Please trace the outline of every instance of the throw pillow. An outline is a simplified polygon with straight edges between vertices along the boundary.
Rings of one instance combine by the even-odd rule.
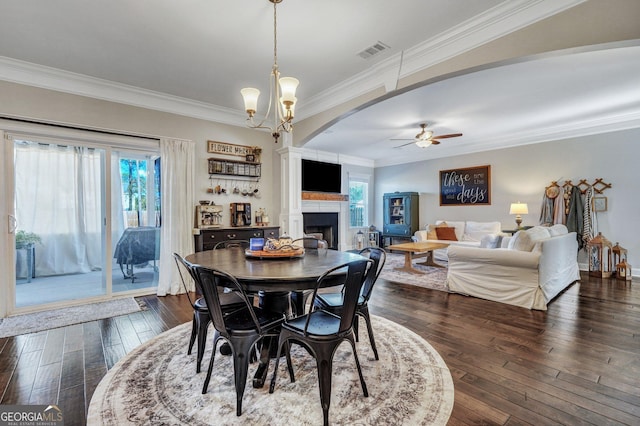
[[[489,248],[491,249],[500,247],[502,236],[498,234],[490,234],[483,236],[480,242],[480,247],[483,248]]]
[[[454,221],[448,220],[446,221],[436,221],[436,224],[441,224],[446,223],[446,226],[455,228],[456,240],[461,241],[463,240],[463,236],[465,232],[465,222],[463,221]]]
[[[442,222],[438,224],[431,224],[427,226],[427,239],[430,240],[437,240],[439,239],[436,232],[436,228],[439,227],[446,227],[448,226],[446,222]]]
[[[456,236],[455,229],[456,228],[450,227],[436,227],[436,232],[438,241],[439,240],[447,240],[456,241],[458,240]]]

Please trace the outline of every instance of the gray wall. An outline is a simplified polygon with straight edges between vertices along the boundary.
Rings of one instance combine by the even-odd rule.
[[[640,193],[637,186],[640,179],[640,169],[637,163],[640,156],[640,128],[611,133],[493,151],[425,161],[402,165],[377,168],[375,178],[375,224],[380,228],[382,224],[382,195],[387,192],[402,191],[415,191],[420,193],[420,227],[424,228],[428,224],[440,219],[485,221],[496,220],[501,222],[504,230],[515,228],[515,218],[508,214],[510,203],[520,201],[528,204],[529,214],[523,217],[523,225],[534,225],[538,223],[544,188],[554,181],[572,180],[576,184],[583,178],[592,183],[597,177],[613,185],[602,194],[607,197],[608,210],[597,214],[599,230],[613,243],[617,242],[628,250],[629,262],[634,268],[634,275],[640,275]],[[481,165],[491,165],[491,206],[439,206],[439,170],[469,167]]]

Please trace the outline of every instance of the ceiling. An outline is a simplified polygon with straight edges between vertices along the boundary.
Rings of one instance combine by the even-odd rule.
[[[259,87],[263,93],[259,110],[265,111],[273,51],[273,5],[266,0],[221,1],[209,0],[112,0],[108,1],[58,0],[50,2],[0,0],[3,16],[11,16],[0,27],[0,79],[241,126],[245,117],[239,89],[248,86]],[[640,46],[629,42],[525,59],[475,70],[392,96],[340,119],[304,143],[304,147],[360,157],[384,165],[444,156],[640,126]],[[297,93],[296,122],[315,115],[383,86],[392,94],[399,79],[578,4],[583,0],[486,0],[480,1],[418,0],[332,0],[314,1],[286,0],[278,6],[278,62],[283,76],[296,76],[301,82]],[[443,140],[441,145],[421,149],[412,145],[396,149],[402,142],[390,138],[412,138],[425,121],[436,134],[462,132],[463,137]],[[379,41],[390,48],[367,60],[357,54]]]

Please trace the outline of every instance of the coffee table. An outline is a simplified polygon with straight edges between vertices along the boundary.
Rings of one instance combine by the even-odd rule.
[[[438,264],[433,261],[433,250],[444,248],[446,248],[450,245],[446,243],[418,242],[413,242],[409,243],[402,243],[388,246],[387,249],[390,250],[402,251],[405,255],[405,261],[403,266],[394,269],[401,271],[418,274],[424,274],[424,272],[419,270],[414,267],[412,261],[417,258],[426,257],[425,261],[420,263],[423,265],[435,267],[445,267],[442,265]]]

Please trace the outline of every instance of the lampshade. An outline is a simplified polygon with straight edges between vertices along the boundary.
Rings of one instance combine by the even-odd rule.
[[[245,111],[251,114],[255,113],[257,110],[257,103],[260,92],[257,88],[243,88],[241,91],[241,95],[243,96],[245,107]]]
[[[295,94],[298,84],[299,86],[299,82],[296,78],[290,77],[283,77],[279,79],[279,83],[281,88],[281,101],[284,105],[286,101],[287,102],[295,103],[296,99]]]
[[[516,202],[518,203],[511,203],[510,207],[510,211],[509,214],[521,215],[522,214],[528,214],[528,205],[525,203]]]

